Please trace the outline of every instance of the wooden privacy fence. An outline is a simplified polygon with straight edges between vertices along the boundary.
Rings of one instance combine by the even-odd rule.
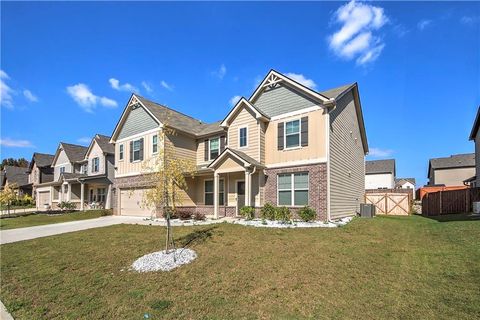
[[[480,188],[471,188],[469,189],[456,190],[433,192],[435,193],[429,193],[424,196],[422,200],[422,215],[432,216],[446,214],[463,213],[472,212],[472,203],[480,200]]]
[[[412,190],[408,189],[377,189],[375,190],[366,190],[365,199],[365,203],[375,205],[376,209],[376,214],[397,215],[408,215],[410,212],[412,197]]]

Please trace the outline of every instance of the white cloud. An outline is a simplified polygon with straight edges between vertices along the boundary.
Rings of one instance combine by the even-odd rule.
[[[3,138],[5,139],[0,139],[0,145],[7,147],[21,147],[25,148],[34,147],[32,143],[30,141],[26,140],[18,140],[7,138]]]
[[[422,31],[426,28],[432,24],[432,20],[424,19],[420,21],[419,21],[417,25],[418,29]]]
[[[227,72],[226,66],[223,64],[222,64],[219,69],[212,72],[212,76],[213,75],[217,77],[221,80],[223,79]]]
[[[82,137],[78,139],[77,138],[77,142],[81,143],[88,144],[91,142],[92,138],[88,137]]]
[[[229,101],[230,105],[233,107],[242,97],[238,95],[236,95],[232,97]]]
[[[97,104],[107,107],[117,107],[117,102],[109,98],[96,96],[89,88],[86,84],[80,83],[75,85],[67,87],[67,91],[70,96],[87,112],[92,113]]]
[[[30,90],[26,89],[23,92],[24,97],[31,102],[38,102],[38,97],[33,94]]]
[[[152,93],[153,91],[153,89],[151,85],[145,81],[142,81],[141,84],[146,91],[148,93]]]
[[[120,84],[120,81],[114,78],[110,78],[109,81],[110,84],[112,88],[118,91],[137,92],[139,92],[139,89],[129,83]]]
[[[7,78],[2,77],[1,79],[0,77],[0,105],[1,105],[9,109],[13,109],[13,97],[12,95],[16,94],[16,92],[8,86],[4,80],[5,79],[9,79]]]
[[[336,54],[342,58],[349,60],[356,58],[356,63],[360,65],[374,61],[380,54],[385,46],[383,40],[373,32],[380,30],[389,20],[385,14],[383,8],[353,0],[342,6],[336,11],[333,18],[334,22],[341,25],[340,29],[334,33],[328,38],[330,49]]]
[[[307,87],[312,89],[316,89],[316,83],[311,79],[306,78],[303,74],[290,73],[286,73],[286,76],[294,80]]]
[[[10,78],[6,72],[2,70],[0,70],[0,79],[8,79],[6,80],[10,79]]]
[[[384,157],[388,157],[392,155],[394,151],[389,149],[384,149],[372,147],[373,148],[369,148],[369,153],[368,155],[372,157],[382,158]]]
[[[480,21],[480,16],[463,16],[460,20],[461,23],[465,25],[470,25],[470,26],[475,24],[476,23]]]
[[[173,85],[167,83],[166,81],[162,80],[160,83],[162,87],[170,91],[173,91],[174,88]]]

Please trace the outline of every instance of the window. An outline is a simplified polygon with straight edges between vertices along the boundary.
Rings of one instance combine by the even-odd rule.
[[[244,127],[239,129],[239,147],[246,147],[247,145],[247,127]]]
[[[119,146],[119,160],[123,160],[124,158],[124,146],[125,145],[121,144]]]
[[[83,164],[81,167],[81,173],[83,174],[87,174],[87,164]]]
[[[97,191],[97,201],[103,203],[105,202],[105,188],[98,188]]]
[[[285,147],[288,148],[296,147],[300,146],[300,120],[293,120],[295,121],[290,121],[285,123]]]
[[[292,174],[282,174],[278,175],[278,205],[291,206],[303,206],[308,204],[308,189],[309,185],[308,180],[308,173],[294,173]]]
[[[216,158],[219,154],[220,145],[220,141],[219,138],[214,138],[209,140],[210,148],[209,147],[210,153],[210,160],[212,160]]]
[[[133,161],[137,161],[141,160],[140,157],[141,142],[140,140],[137,140],[133,141]]]
[[[92,189],[90,189],[89,194],[90,192],[89,199],[90,197],[90,202],[94,202],[96,201],[96,197],[94,195],[94,190]]]
[[[213,194],[214,196],[214,181],[212,180],[205,180],[204,184],[205,188],[204,187],[205,196],[204,194],[205,200],[205,205],[213,205],[214,203]],[[219,205],[223,206],[224,204],[224,197],[225,193],[224,192],[224,180],[219,180]]]
[[[60,167],[59,171],[61,174],[65,172],[65,167],[61,166],[63,167]]]
[[[92,159],[91,167],[91,171],[94,173],[98,172],[99,170],[99,158],[97,157]]]
[[[158,135],[154,135],[152,138],[152,153],[154,153],[154,154],[158,152]]]

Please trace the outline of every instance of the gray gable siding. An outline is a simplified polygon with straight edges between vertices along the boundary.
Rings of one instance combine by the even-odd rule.
[[[315,106],[319,104],[300,92],[286,86],[280,84],[273,88],[266,88],[254,103],[254,106],[258,108],[263,113],[270,117],[276,116],[287,113]]]
[[[353,95],[351,91],[337,101],[337,106],[330,114],[330,216],[333,220],[347,216],[351,216],[359,211],[359,205],[363,200],[365,189],[365,159],[364,152]]]
[[[158,128],[159,124],[153,119],[143,107],[139,107],[130,111],[124,123],[118,136],[118,139],[122,139],[137,134],[153,129]]]

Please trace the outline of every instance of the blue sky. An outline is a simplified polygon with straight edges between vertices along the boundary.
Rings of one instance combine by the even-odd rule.
[[[146,97],[208,122],[222,119],[227,113],[235,96],[249,96],[260,79],[272,68],[284,73],[289,73],[315,89],[322,90],[358,81],[371,153],[367,159],[392,158],[397,159],[397,176],[416,177],[421,184],[425,183],[428,158],[473,151],[474,147],[468,137],[480,99],[480,3],[412,2],[202,3],[114,3],[110,2],[50,3],[1,2],[1,157],[31,157],[32,152],[54,153],[59,141],[83,144],[96,133],[111,134],[132,90]]]

